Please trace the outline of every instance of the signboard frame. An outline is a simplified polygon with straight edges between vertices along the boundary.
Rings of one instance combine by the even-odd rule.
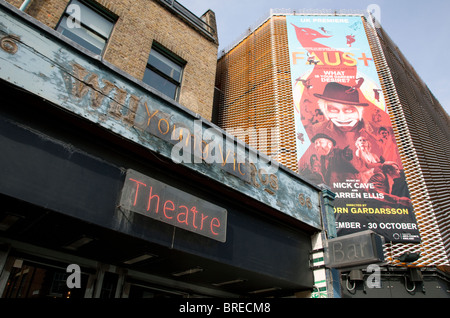
[[[364,231],[339,237],[327,240],[325,245],[324,260],[327,267],[335,268],[339,269],[344,268],[348,268],[371,264],[382,263],[385,259],[383,249],[384,241],[383,237],[370,230]]]
[[[204,200],[131,169],[128,169],[126,175],[125,182],[122,190],[119,204],[119,208],[124,211],[130,211],[141,214],[145,216],[174,226],[224,243],[226,241],[227,225],[227,210],[221,207]]]

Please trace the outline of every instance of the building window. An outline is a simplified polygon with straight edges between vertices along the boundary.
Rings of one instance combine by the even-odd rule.
[[[75,0],[72,0],[68,6],[64,14],[57,27],[57,31],[61,32],[64,35],[92,52],[96,54],[101,55],[109,38],[115,22],[115,17],[111,16],[97,8],[87,2]]]
[[[183,70],[186,62],[158,44],[153,44],[147,64],[147,66],[144,75],[143,82],[149,85],[169,97],[176,100],[178,97],[179,89],[181,85]]]

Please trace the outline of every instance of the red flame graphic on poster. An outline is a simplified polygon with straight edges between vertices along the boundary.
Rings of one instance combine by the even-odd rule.
[[[317,16],[287,16],[287,22],[293,98],[296,121],[296,132],[299,173],[315,184],[324,184],[336,193],[335,212],[338,236],[370,229],[384,236],[388,242],[421,242],[401,161],[374,62],[361,17]]]

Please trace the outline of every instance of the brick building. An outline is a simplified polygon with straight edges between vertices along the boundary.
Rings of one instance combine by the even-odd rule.
[[[66,19],[71,19],[71,12],[75,18],[78,13],[78,8],[68,6],[79,5],[82,29],[85,24],[92,23],[89,16],[83,17],[84,10],[91,12],[99,12],[102,17],[101,23],[96,21],[99,25],[92,27],[104,28],[103,41],[98,43],[96,48],[90,47],[103,59],[139,80],[150,81],[145,75],[149,62],[150,53],[154,47],[179,68],[180,77],[171,79],[176,87],[167,88],[167,94],[183,105],[207,119],[211,119],[213,95],[213,84],[215,76],[218,41],[214,12],[208,11],[200,18],[195,16],[176,2],[172,7],[172,1],[108,1],[84,2],[64,0],[52,0],[50,1],[31,1],[23,10],[49,27],[57,30],[84,45],[86,42],[81,43],[80,37],[73,36],[73,31],[81,28],[71,29],[63,26]],[[12,0],[11,4],[19,7],[25,2]],[[191,27],[185,27],[187,22]],[[91,40],[86,37],[85,41]]]

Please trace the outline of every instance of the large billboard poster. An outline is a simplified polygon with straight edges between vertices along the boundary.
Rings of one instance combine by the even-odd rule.
[[[369,44],[361,18],[357,16],[286,16],[287,26],[294,105],[298,163],[299,173],[314,183],[327,185],[336,193],[335,206],[336,225],[339,236],[365,230],[372,230],[384,236],[387,242],[419,243],[420,239],[416,221],[398,150]]]

